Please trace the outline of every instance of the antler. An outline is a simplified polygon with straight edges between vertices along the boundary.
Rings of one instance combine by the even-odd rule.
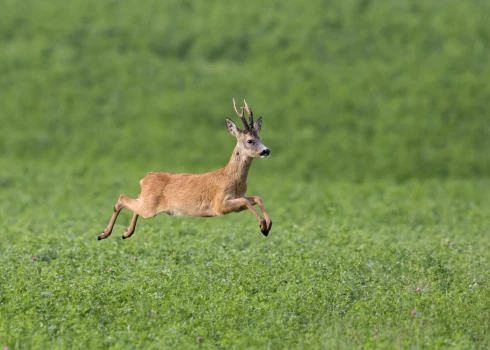
[[[236,107],[236,104],[234,99],[233,98],[234,109],[235,111],[242,121],[244,125],[246,130],[252,130],[254,126],[253,115],[252,109],[249,107],[245,100],[244,101],[244,107],[241,107],[241,113],[239,113]],[[248,112],[249,118],[249,123],[247,123],[247,122],[244,115],[244,110]]]
[[[248,106],[245,100],[244,99],[245,109],[249,116],[249,123],[250,129],[253,129],[254,126],[253,115],[252,109]]]
[[[246,120],[244,116],[244,107],[241,107],[241,113],[238,112],[234,98],[233,99],[234,109],[235,111],[242,121],[244,125],[246,130],[250,130],[250,126],[248,125]],[[247,111],[248,113],[248,110]]]

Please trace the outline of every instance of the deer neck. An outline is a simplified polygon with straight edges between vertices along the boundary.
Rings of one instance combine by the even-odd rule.
[[[237,144],[231,156],[229,163],[226,165],[225,170],[227,174],[231,178],[233,182],[241,183],[245,183],[248,175],[249,170],[253,160],[253,158],[243,155]]]

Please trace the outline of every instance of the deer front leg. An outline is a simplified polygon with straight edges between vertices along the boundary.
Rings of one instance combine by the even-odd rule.
[[[251,196],[253,197],[246,197],[246,199],[250,201],[253,204],[255,204],[259,206],[265,219],[267,223],[267,234],[271,229],[272,225],[272,221],[266,210],[260,197],[256,196]]]
[[[259,221],[260,228],[262,233],[267,236],[269,231],[267,228],[267,223],[265,219],[254,209],[252,204],[246,197],[236,198],[237,199],[226,200],[223,204],[222,212],[226,214],[232,212],[236,212],[248,209],[256,216]]]

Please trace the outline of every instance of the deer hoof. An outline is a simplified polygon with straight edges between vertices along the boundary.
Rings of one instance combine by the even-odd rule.
[[[122,239],[126,239],[127,238],[123,235],[122,234]]]
[[[98,239],[99,241],[103,239],[99,236]]]
[[[267,229],[263,230],[261,228],[261,233],[262,231],[263,235],[267,237],[269,232]]]

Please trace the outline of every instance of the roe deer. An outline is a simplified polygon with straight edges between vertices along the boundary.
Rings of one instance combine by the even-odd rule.
[[[262,124],[262,116],[254,123],[252,110],[245,101],[240,114],[237,109],[233,98],[234,109],[244,124],[244,129],[239,129],[231,119],[226,118],[226,123],[229,133],[237,138],[237,143],[230,160],[225,167],[203,174],[197,174],[158,172],[150,172],[140,181],[141,191],[137,199],[131,199],[122,193],[114,207],[114,211],[106,229],[98,236],[98,240],[106,238],[110,235],[118,215],[123,208],[131,210],[134,214],[128,228],[122,237],[124,239],[128,238],[134,233],[138,217],[151,218],[162,212],[169,215],[206,217],[219,216],[248,209],[256,216],[259,222],[261,232],[267,236],[272,226],[272,222],[260,198],[256,196],[246,197],[247,183],[247,177],[253,158],[269,156],[270,150],[262,144],[259,134]],[[264,218],[254,209],[253,205],[258,205],[263,213]],[[248,124],[244,115],[244,109],[248,114],[249,120]]]

